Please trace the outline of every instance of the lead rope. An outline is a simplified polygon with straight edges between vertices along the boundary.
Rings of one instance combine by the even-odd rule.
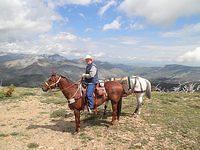
[[[137,80],[136,79],[138,77],[135,77],[135,84],[134,82],[133,89],[133,93],[135,90]]]
[[[75,103],[75,100],[77,99],[74,98],[78,92],[79,91],[82,98],[82,87],[81,83],[80,83],[77,90],[76,91],[70,99],[68,99],[68,103],[70,104]]]
[[[129,91],[131,89],[130,76],[128,76],[128,81]]]

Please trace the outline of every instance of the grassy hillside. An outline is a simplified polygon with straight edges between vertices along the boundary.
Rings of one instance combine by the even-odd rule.
[[[85,72],[85,66],[86,66],[84,62],[79,60],[69,60],[59,55],[40,55],[10,54],[0,56],[0,81],[3,81],[3,85],[8,85],[13,84],[17,86],[30,87],[37,87],[54,71],[58,72],[58,73],[69,77],[73,80],[78,80],[83,72]],[[99,78],[101,79],[113,77],[121,77],[134,75],[138,75],[146,78],[152,81],[156,85],[159,83],[164,86],[161,88],[173,89],[173,87],[176,87],[179,82],[184,82],[188,81],[192,82],[196,82],[200,80],[200,67],[194,67],[178,65],[169,65],[162,67],[138,67],[121,64],[114,64],[106,62],[95,61],[99,69]],[[171,84],[169,87],[165,84]]]
[[[200,80],[199,73],[200,75],[200,67],[195,67],[179,65],[174,64],[172,65],[167,65],[163,67],[147,67],[141,68],[143,67],[135,68],[134,72],[149,79],[163,82],[174,83],[189,81],[196,81]]]
[[[194,93],[189,94],[183,93],[153,93],[152,100],[145,99],[141,116],[137,118],[133,118],[132,115],[135,105],[135,97],[131,96],[123,99],[122,115],[118,124],[113,126],[110,125],[111,115],[111,110],[110,105],[106,116],[102,118],[102,107],[99,108],[100,112],[97,116],[93,115],[88,115],[87,112],[82,112],[81,119],[81,132],[77,134],[74,134],[74,117],[73,112],[69,110],[65,99],[60,92],[52,93],[43,93],[41,89],[33,88],[16,88],[12,97],[4,97],[0,98],[0,107],[1,111],[0,124],[0,149],[25,149],[29,148],[52,149],[135,149],[198,149],[200,146],[199,136],[200,130],[200,93]]]

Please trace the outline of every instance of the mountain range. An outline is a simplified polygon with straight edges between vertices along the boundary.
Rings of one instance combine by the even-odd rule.
[[[49,77],[52,72],[56,72],[63,75],[68,77],[75,81],[76,80],[80,79],[82,73],[84,73],[86,64],[81,60],[70,60],[64,57],[57,54],[53,55],[44,55],[24,54],[0,53],[0,80],[3,85],[7,85],[14,84],[15,86],[34,87],[38,86]],[[120,64],[113,64],[108,62],[96,61],[95,62],[99,69],[99,78],[102,79],[114,77],[121,77],[133,75],[138,75],[148,79],[155,84],[161,83],[174,84],[176,85],[181,82],[193,82],[200,81],[200,67],[196,67],[186,66],[174,64],[161,67],[140,67],[128,65]]]

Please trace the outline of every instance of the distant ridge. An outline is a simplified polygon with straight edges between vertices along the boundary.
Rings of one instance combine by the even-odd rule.
[[[54,68],[56,72],[68,76],[74,80],[79,79],[81,74],[85,71],[85,64],[79,60],[69,60],[66,58],[57,54],[53,55],[34,55],[18,54],[4,53],[0,53],[0,77],[3,81],[3,85],[13,84],[17,86],[34,87],[38,86],[50,75],[53,68]],[[107,62],[95,61],[99,69],[100,78],[121,77],[131,75],[138,75],[146,78],[150,80],[156,84],[161,82],[168,83],[176,84],[182,82],[188,81],[193,82],[200,80],[200,67],[193,67],[181,65],[173,64],[162,67],[137,67],[129,65],[119,64],[112,64]]]

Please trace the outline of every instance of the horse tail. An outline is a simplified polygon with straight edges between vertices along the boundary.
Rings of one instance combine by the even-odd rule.
[[[122,97],[121,95],[119,102],[118,100],[117,111],[118,121],[119,119],[120,114],[121,115],[122,101]]]
[[[147,85],[146,94],[147,98],[151,99],[151,84],[147,79],[146,81]]]

